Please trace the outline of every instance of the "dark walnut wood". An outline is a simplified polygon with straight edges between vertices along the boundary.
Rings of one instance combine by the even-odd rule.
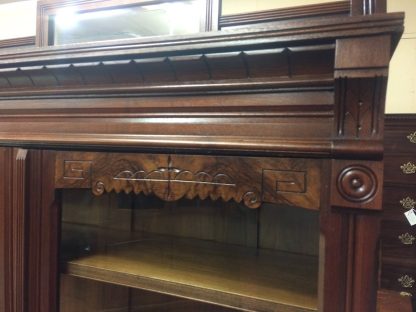
[[[63,271],[70,275],[148,290],[186,297],[246,310],[263,311],[279,311],[296,312],[317,311],[316,287],[317,287],[316,257],[265,250],[248,249],[235,246],[225,245],[197,240],[171,240],[164,238],[156,237],[151,240],[147,239],[135,244],[130,244],[120,248],[115,248],[104,254],[98,254],[68,261]],[[285,274],[288,270],[294,274]],[[304,285],[299,289],[299,285]]]
[[[401,312],[411,312],[412,310],[411,298],[407,296],[401,296],[398,292],[390,291],[385,289],[381,289],[378,293],[378,312],[388,312],[392,311]]]
[[[27,272],[27,235],[26,231],[27,221],[27,210],[26,195],[28,167],[27,150],[19,149],[15,149],[1,148],[0,156],[2,167],[2,175],[1,184],[3,192],[1,198],[1,216],[0,218],[2,231],[0,237],[0,271],[4,274],[0,284],[0,308],[4,311],[23,311],[27,308],[27,304],[25,296]]]
[[[242,202],[250,208],[258,208],[263,202],[276,203],[282,203],[312,209],[320,209],[320,173],[321,161],[308,159],[270,158],[202,156],[191,155],[126,154],[58,152],[56,158],[56,188],[91,188],[93,193],[97,195],[113,191],[117,192],[153,194],[166,201],[174,201],[184,198],[192,199],[196,197],[203,199],[209,198],[213,200],[221,199],[225,201],[233,200],[237,202]]]
[[[342,14],[323,17],[304,18],[261,24],[251,27],[186,36],[154,38],[28,49],[0,52],[0,159],[3,172],[0,182],[0,307],[8,312],[30,312],[58,312],[59,264],[58,256],[61,218],[61,190],[67,188],[89,188],[97,195],[109,192],[151,193],[166,201],[188,198],[205,198],[237,201],[255,209],[263,203],[282,203],[314,210],[308,213],[319,214],[320,255],[307,262],[301,256],[282,260],[286,280],[273,280],[290,288],[298,273],[308,286],[300,288],[308,293],[317,286],[317,293],[305,307],[298,291],[289,302],[273,293],[278,288],[258,293],[254,298],[237,286],[238,296],[208,286],[196,289],[185,281],[180,287],[177,280],[170,284],[152,280],[148,289],[161,292],[168,286],[168,293],[216,303],[254,310],[372,312],[376,311],[377,271],[383,172],[383,119],[388,63],[403,30],[403,14],[383,14],[384,1],[365,1],[350,2],[352,16]],[[151,276],[137,271],[136,280],[113,264],[110,275],[96,259],[80,259],[68,264],[67,270],[81,271],[90,278],[121,284],[129,276],[129,286],[138,287]],[[240,253],[225,249],[226,256],[234,261],[245,261]],[[302,272],[311,268],[312,261],[319,268],[317,272]],[[249,264],[253,271],[266,269]],[[402,282],[411,283],[404,276]]]
[[[416,116],[412,113],[402,115],[387,115],[385,130],[385,158],[384,169],[385,173],[384,186],[384,208],[381,232],[381,284],[383,288],[396,290],[407,295],[411,294],[415,295],[416,266],[414,261],[416,254],[416,233],[414,227],[411,227],[404,214],[408,210],[416,208],[416,162],[415,154],[416,148],[416,136],[415,132]]]
[[[374,158],[382,153],[381,135],[367,135],[369,131],[380,131],[379,116],[382,112],[385,79],[368,77],[371,73],[386,74],[379,66],[387,66],[385,55],[391,52],[388,32],[395,38],[402,30],[402,14],[386,15],[380,14],[373,17],[349,17],[305,20],[301,25],[293,21],[247,31],[230,31],[167,39],[154,38],[147,41],[119,42],[115,45],[77,45],[72,47],[45,48],[0,55],[2,95],[0,103],[0,139],[5,142],[47,143],[51,146],[67,144],[158,148],[162,145],[167,148],[214,149],[229,152],[267,152],[297,156],[310,155],[331,157]],[[351,49],[343,54],[339,50],[353,44],[358,51],[351,69],[343,65]],[[375,36],[372,44],[385,52],[374,52],[363,39],[347,39],[367,35]],[[381,58],[377,67],[356,69],[357,64]],[[363,133],[360,138],[366,141],[366,149],[357,148],[356,131]],[[364,96],[362,109],[355,109],[357,96]],[[337,120],[337,128],[341,135],[335,135],[333,119],[335,115]],[[359,94],[370,85],[374,92]],[[354,78],[364,72],[366,80]],[[343,111],[351,113],[345,117],[338,115]],[[59,122],[59,127],[50,127],[53,122]],[[334,64],[340,64],[334,76]],[[32,102],[25,101],[29,95]]]

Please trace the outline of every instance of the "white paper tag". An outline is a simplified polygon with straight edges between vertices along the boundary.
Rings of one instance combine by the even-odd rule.
[[[404,213],[404,214],[406,217],[411,226],[412,226],[416,224],[416,217],[415,210],[413,209],[411,209]]]

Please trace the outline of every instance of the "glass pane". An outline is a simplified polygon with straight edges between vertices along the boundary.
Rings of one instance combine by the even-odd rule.
[[[89,12],[76,12],[75,8],[67,8],[60,11],[53,17],[54,41],[54,45],[110,40],[169,35],[179,35],[195,33],[201,31],[201,13],[204,9],[205,0],[183,0],[185,1],[164,2],[156,4],[140,5],[114,9],[108,9]]]
[[[222,312],[242,310],[259,311],[291,311],[296,312],[317,311],[317,294],[319,227],[318,212],[288,206],[265,204],[258,209],[251,209],[237,203],[206,200],[180,200],[176,202],[164,202],[153,196],[112,194],[95,197],[88,191],[78,190],[65,190],[63,194],[60,299],[61,312],[75,312],[89,304],[87,311],[198,311]]]

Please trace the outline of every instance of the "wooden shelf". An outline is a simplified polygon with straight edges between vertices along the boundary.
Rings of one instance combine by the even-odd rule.
[[[199,240],[159,237],[150,237],[140,240],[107,248],[106,252],[98,253],[67,261],[63,266],[63,273],[79,277],[158,292],[249,311],[270,311],[293,312],[317,311],[317,281],[318,261],[316,257],[281,252],[270,250],[260,250]]]

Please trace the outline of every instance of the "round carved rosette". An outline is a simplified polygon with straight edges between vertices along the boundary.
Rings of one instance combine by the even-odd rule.
[[[347,200],[355,202],[363,202],[367,201],[372,198],[375,194],[377,190],[377,179],[373,171],[366,167],[358,165],[353,165],[355,166],[350,166],[342,170],[338,177],[337,186],[339,193]]]

